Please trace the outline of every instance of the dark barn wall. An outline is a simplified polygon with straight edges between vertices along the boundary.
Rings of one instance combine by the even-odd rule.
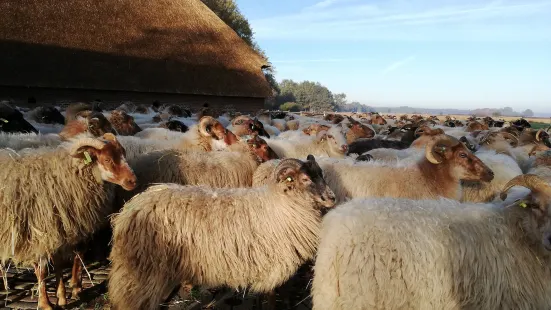
[[[0,101],[4,100],[13,101],[17,106],[31,107],[39,105],[64,105],[68,103],[81,102],[90,102],[97,99],[101,100],[107,109],[114,108],[121,104],[124,101],[131,101],[136,104],[150,104],[156,100],[160,101],[162,104],[167,103],[185,105],[193,109],[198,109],[202,107],[204,103],[209,103],[210,107],[221,108],[227,105],[231,105],[238,111],[244,113],[254,113],[263,108],[264,104],[264,98],[240,97],[230,97],[199,95],[173,94],[144,92],[112,91],[98,90],[45,88],[27,87],[0,86]],[[36,100],[36,104],[28,104],[28,99],[32,97]]]

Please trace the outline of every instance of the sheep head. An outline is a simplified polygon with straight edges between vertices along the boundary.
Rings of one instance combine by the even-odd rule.
[[[348,152],[348,146],[345,135],[341,131],[342,127],[335,126],[326,131],[320,131],[316,136],[316,140],[320,143],[327,143],[330,151],[335,154],[344,155]]]
[[[237,142],[238,138],[232,132],[228,130],[219,122],[211,116],[205,116],[200,119],[198,126],[198,129],[201,135],[204,137],[213,139],[213,141],[218,141],[227,145],[231,145]]]
[[[109,119],[110,122],[120,135],[130,136],[135,134],[141,131],[141,128],[134,122],[134,118],[122,110],[113,110]]]
[[[101,112],[96,112],[88,111],[78,116],[77,117],[77,121],[84,122],[87,127],[87,131],[92,135],[96,137],[100,137],[107,133],[111,133],[116,134],[115,128],[113,129],[112,125],[109,121]]]
[[[249,135],[252,133],[251,126],[254,122],[253,121],[249,116],[241,115],[232,119],[231,122],[232,132],[236,135],[238,136]]]
[[[257,157],[261,162],[265,162],[274,159],[279,159],[278,155],[271,149],[264,139],[260,138],[255,132],[253,135],[249,137],[246,141],[249,148]]]
[[[427,144],[425,151],[425,158],[431,163],[437,165],[448,165],[450,169],[451,174],[458,179],[466,181],[481,181],[490,182],[493,178],[494,175],[492,170],[488,167],[478,158],[474,155],[458,140],[453,137],[445,135],[441,138],[433,140]]]
[[[520,186],[530,189],[531,193],[523,199],[516,201],[513,207],[522,208],[532,212],[528,218],[523,218],[521,223],[523,231],[527,232],[527,237],[531,238],[536,242],[541,242],[543,249],[551,252],[551,216],[549,207],[551,203],[551,185],[537,175],[528,174],[516,176],[506,184],[501,192],[500,196],[503,201],[507,198],[507,193],[513,186]]]
[[[283,187],[284,194],[297,197],[297,199],[310,199],[319,209],[335,207],[336,199],[334,193],[327,185],[323,177],[323,173],[316,161],[313,155],[308,155],[306,162],[296,159],[284,159],[279,163],[274,172],[274,177],[277,183]]]
[[[75,141],[72,145],[69,152],[70,156],[81,161],[86,165],[97,165],[100,172],[102,180],[119,185],[128,191],[133,190],[136,186],[136,177],[125,159],[125,150],[112,133],[105,133],[101,139],[95,138],[83,138]]]

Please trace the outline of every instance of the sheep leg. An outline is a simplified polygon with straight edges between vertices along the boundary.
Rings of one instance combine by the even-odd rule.
[[[75,299],[75,300],[79,298],[78,296],[82,290],[82,262],[81,264],[82,253],[77,251],[75,253],[72,270],[72,275],[70,281],[70,286],[72,289],[71,299]]]
[[[265,309],[270,310],[275,310],[276,308],[276,294],[275,290],[273,290],[266,294],[266,296],[267,304]]]
[[[40,262],[40,264],[34,263],[34,269],[38,282],[39,291],[38,292],[39,296],[38,297],[38,309],[45,310],[53,310],[52,304],[50,302],[47,294],[45,278],[45,272],[46,262]]]
[[[54,258],[54,267],[56,275],[57,286],[56,295],[58,299],[58,301],[57,305],[61,306],[65,306],[67,304],[66,293],[65,283],[63,277],[63,270],[62,261],[61,257],[58,257]]]

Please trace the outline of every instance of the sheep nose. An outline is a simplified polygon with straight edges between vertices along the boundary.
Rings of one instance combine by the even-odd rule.
[[[342,151],[345,152],[348,150],[348,145],[344,144],[346,145],[342,145],[341,148]]]
[[[130,189],[130,190],[135,188],[137,184],[137,182],[136,178],[126,178],[123,183],[125,188]]]

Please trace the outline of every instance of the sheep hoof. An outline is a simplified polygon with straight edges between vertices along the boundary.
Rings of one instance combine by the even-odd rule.
[[[59,297],[58,295],[58,300],[57,305],[60,306],[65,306],[67,304],[67,300],[65,296],[64,296]]]
[[[79,298],[80,293],[82,290],[82,288],[73,288],[72,290],[71,299],[76,300],[80,299]]]

